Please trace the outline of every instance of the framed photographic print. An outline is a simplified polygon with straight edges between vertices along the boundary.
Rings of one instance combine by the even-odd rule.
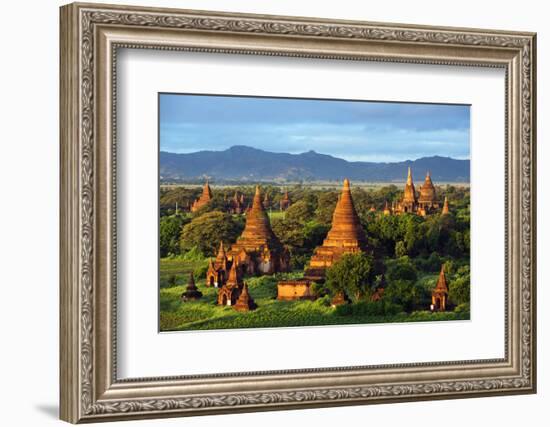
[[[86,4],[71,4],[61,8],[61,419],[74,422],[177,416],[526,393],[536,391],[536,331],[535,34],[513,32]]]

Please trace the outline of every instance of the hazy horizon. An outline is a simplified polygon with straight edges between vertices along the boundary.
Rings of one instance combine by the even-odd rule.
[[[239,144],[223,149],[216,150],[210,149],[204,149],[196,151],[190,152],[177,152],[164,150],[160,150],[161,152],[171,154],[194,154],[202,152],[222,152],[239,147],[244,147],[252,149],[259,150],[270,153],[277,154],[281,154],[300,155],[312,152],[317,154],[330,156],[339,159],[345,160],[352,163],[359,162],[386,163],[390,163],[413,162],[420,159],[426,158],[437,157],[441,157],[456,160],[471,160],[468,158],[462,159],[449,156],[443,156],[435,154],[430,156],[423,156],[415,158],[409,158],[401,160],[391,161],[375,161],[353,160],[348,160],[341,157],[335,156],[331,154],[323,153],[316,150],[311,150],[299,153],[291,153],[279,151],[270,151],[258,148],[251,146],[240,144]]]

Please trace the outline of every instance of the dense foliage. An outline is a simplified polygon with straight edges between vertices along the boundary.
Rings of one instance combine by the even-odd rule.
[[[275,302],[277,277],[248,278],[252,294],[256,299],[260,291],[260,308],[243,324],[232,311],[212,307],[205,311],[199,303],[188,304],[184,314],[179,304],[168,302],[169,291],[184,287],[192,270],[199,286],[204,279],[209,257],[214,256],[221,239],[227,244],[234,243],[244,228],[245,214],[228,214],[233,195],[243,193],[246,207],[252,202],[254,186],[214,187],[212,201],[195,213],[189,212],[189,207],[200,195],[202,188],[173,187],[161,189],[159,234],[161,262],[161,289],[166,290],[162,322],[170,329],[191,327],[185,319],[192,319],[196,328],[268,325],[294,325],[366,322],[376,321],[431,320],[437,318],[468,318],[470,298],[470,196],[468,187],[436,187],[438,201],[448,197],[451,214],[442,216],[438,211],[424,217],[413,214],[384,215],[382,211],[386,202],[390,204],[402,197],[402,189],[392,185],[366,188],[353,187],[352,192],[354,204],[368,240],[369,252],[345,256],[327,270],[325,283],[313,286],[319,297],[315,302]],[[329,231],[340,188],[297,185],[287,189],[292,205],[284,212],[280,211],[279,203],[284,193],[278,186],[262,186],[262,195],[269,195],[265,204],[274,234],[289,251],[292,270],[291,277],[301,277],[316,247],[321,245]],[[432,292],[442,265],[444,263],[449,292],[449,307],[454,313],[429,313]],[[334,309],[330,307],[331,298],[338,292],[344,292],[352,302]],[[385,288],[381,301],[372,301],[371,296],[380,287]],[[216,319],[204,320],[215,313]],[[267,312],[272,322],[267,324]],[[231,322],[227,316],[236,318]]]
[[[190,218],[185,217],[182,215],[161,216],[159,227],[159,234],[160,256],[165,257],[171,255],[176,255],[180,253],[180,243],[179,239],[182,227],[190,221]]]
[[[447,196],[452,207],[450,215],[442,216],[437,213],[426,217],[411,214],[395,215],[381,215],[385,202],[391,203],[401,197],[402,191],[394,185],[368,189],[354,188],[352,192],[355,206],[369,239],[369,244],[377,258],[410,256],[426,258],[434,254],[440,257],[465,258],[469,257],[470,245],[470,233],[469,188],[447,186],[436,189],[439,200]],[[333,213],[340,189],[329,189],[297,185],[288,190],[292,205],[283,215],[278,215],[278,206],[283,194],[280,188],[273,186],[262,187],[262,192],[268,195],[267,210],[271,213],[273,231],[290,252],[293,267],[300,268],[306,263],[315,247],[320,244],[330,228]],[[217,187],[212,201],[198,211],[187,215],[195,220],[208,213],[229,211],[230,200],[236,192],[245,196],[245,205],[251,202],[255,186]],[[191,188],[175,187],[161,191],[161,217],[173,215],[176,201],[181,211],[200,195],[201,187]],[[180,234],[176,227],[179,220],[167,221],[165,225],[161,219],[162,234],[161,255],[179,252],[174,247],[174,241],[179,240]],[[197,242],[192,242],[190,246],[195,246]],[[370,211],[374,207],[376,212]]]
[[[221,240],[227,242],[234,242],[244,228],[244,222],[242,217],[231,215],[221,212],[209,212],[195,218],[191,222],[184,226],[181,232],[180,246],[182,251],[185,252],[197,247],[205,256],[214,256]]]
[[[325,285],[333,296],[338,293],[343,292],[356,303],[364,299],[369,299],[373,291],[372,287],[374,279],[374,260],[372,256],[364,253],[356,254],[345,254],[342,258],[326,271],[326,280]]]

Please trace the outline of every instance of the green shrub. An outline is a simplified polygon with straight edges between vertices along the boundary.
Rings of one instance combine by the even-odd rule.
[[[335,314],[338,316],[348,316],[352,314],[353,313],[353,309],[351,305],[352,304],[344,304],[336,306],[335,310]]]
[[[196,246],[194,246],[184,253],[182,259],[186,261],[201,261],[205,259],[205,257],[201,250]]]
[[[393,316],[404,311],[400,305],[392,303],[391,301],[382,299],[378,301],[365,301],[337,306],[335,313],[340,316],[374,317],[389,316]]]
[[[386,278],[390,281],[400,281],[398,280],[415,282],[417,279],[417,271],[411,259],[407,256],[402,256],[393,262],[387,264],[387,271]]]
[[[204,263],[196,267],[193,271],[193,272],[195,279],[199,278],[200,279],[204,278],[206,275],[208,268],[208,263],[204,262]]]
[[[320,297],[315,300],[315,304],[319,306],[326,307],[330,307],[331,305],[331,299],[329,295],[325,295],[321,297]]]
[[[397,280],[388,284],[384,293],[384,299],[388,300],[392,303],[401,306],[407,313],[417,309],[429,306],[430,295],[427,289],[419,283],[403,280]]]
[[[455,313],[466,313],[470,312],[470,303],[463,303],[458,305],[457,305],[454,310]]]

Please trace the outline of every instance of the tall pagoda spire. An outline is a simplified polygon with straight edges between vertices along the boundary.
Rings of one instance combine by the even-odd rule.
[[[416,194],[413,180],[412,175],[411,167],[409,165],[408,170],[408,172],[407,179],[404,192],[403,203],[411,202],[412,203],[416,203]]]
[[[365,235],[355,208],[351,194],[350,181],[346,178],[338,201],[333,214],[332,225],[323,246],[342,246],[347,241],[357,241],[364,245],[366,241]]]
[[[286,271],[288,268],[288,253],[284,248],[281,243],[272,231],[269,218],[264,207],[260,187],[256,186],[251,208],[247,209],[245,226],[243,232],[233,245],[228,253],[228,258],[234,260],[238,258],[247,274],[272,274],[279,271]]]
[[[334,211],[331,228],[324,240],[322,245],[316,248],[305,273],[305,278],[317,281],[323,280],[326,268],[330,267],[346,253],[358,253],[367,250],[367,240],[354,206],[350,186],[349,180],[345,178],[343,187]]]
[[[204,185],[202,193],[201,198],[207,198],[209,201],[212,197],[212,193],[211,189],[209,185],[209,181],[207,180]]]
[[[213,196],[212,195],[212,191],[207,180],[204,185],[203,188],[201,196],[196,200],[193,203],[191,207],[191,211],[194,212],[196,211],[211,201]]]
[[[441,215],[445,215],[449,214],[449,206],[447,197],[445,196],[444,202],[442,210]]]
[[[448,288],[446,279],[445,274],[445,266],[446,265],[442,264],[438,280],[436,287],[436,290],[448,292]]]
[[[274,237],[270,224],[269,218],[264,208],[261,196],[260,187],[256,186],[255,194],[253,200],[252,208],[247,212],[246,219],[245,228],[239,240],[244,239],[248,239],[269,241],[273,239]]]
[[[220,244],[218,252],[216,259],[219,260],[217,259],[221,260],[225,258],[226,256],[225,248],[224,247],[223,241],[224,240],[220,241]]]

